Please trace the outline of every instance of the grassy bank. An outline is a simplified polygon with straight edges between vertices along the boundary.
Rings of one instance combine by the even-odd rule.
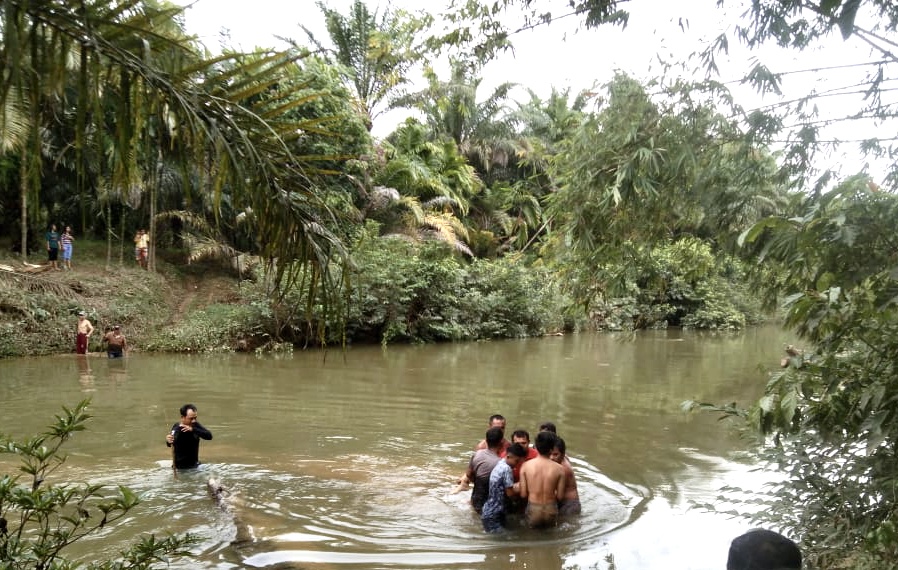
[[[85,311],[96,329],[89,346],[91,351],[103,350],[100,340],[105,329],[115,324],[121,324],[125,335],[136,350],[144,349],[161,333],[182,319],[190,312],[206,304],[233,299],[237,282],[216,267],[189,265],[183,262],[184,256],[179,251],[161,252],[157,260],[157,271],[153,273],[140,269],[134,261],[130,248],[126,249],[124,259],[120,262],[117,249],[110,263],[106,262],[106,243],[101,241],[79,240],[75,244],[71,271],[52,270],[36,274],[23,276],[0,272],[0,357],[73,352],[78,311]],[[22,267],[21,258],[9,252],[9,247],[3,243],[0,264]],[[40,251],[27,260],[34,264],[47,264],[45,256]]]

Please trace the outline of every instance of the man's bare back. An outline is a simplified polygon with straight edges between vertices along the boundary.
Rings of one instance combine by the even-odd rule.
[[[530,527],[551,526],[557,523],[558,507],[558,501],[564,497],[565,487],[565,475],[562,466],[551,460],[546,456],[542,455],[526,462],[521,469],[520,480],[520,495],[528,501],[525,516]]]
[[[521,485],[522,489],[526,488],[528,502],[539,503],[545,503],[556,502],[564,496],[565,481],[563,467],[543,456],[539,456],[523,464],[521,471]]]

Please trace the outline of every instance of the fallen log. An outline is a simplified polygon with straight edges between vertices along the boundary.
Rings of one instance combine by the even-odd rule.
[[[223,511],[230,515],[236,528],[236,534],[234,539],[231,544],[237,546],[249,544],[255,541],[255,537],[252,527],[244,521],[240,509],[242,502],[237,494],[232,492],[227,488],[216,478],[213,477],[208,480],[207,485],[209,492],[212,497]]]

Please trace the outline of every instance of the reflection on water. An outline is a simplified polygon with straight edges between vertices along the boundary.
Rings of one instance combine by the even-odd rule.
[[[120,360],[70,356],[0,361],[0,431],[22,438],[45,427],[62,406],[90,396],[93,421],[67,448],[71,454],[62,478],[131,486],[145,498],[126,525],[114,526],[81,547],[87,558],[103,552],[111,556],[138,533],[193,532],[202,538],[196,552],[201,568],[519,568],[606,567],[605,557],[612,554],[619,569],[670,568],[705,570],[723,568],[729,540],[744,529],[739,524],[688,508],[688,501],[713,501],[718,487],[748,476],[749,468],[729,459],[742,445],[711,416],[683,417],[678,406],[683,399],[746,403],[759,394],[767,377],[760,367],[776,363],[785,337],[772,328],[735,336],[660,331],[638,334],[632,342],[621,342],[612,335],[581,335],[517,341],[416,347],[354,347],[343,353],[302,352],[280,359],[235,355],[207,357],[136,355]],[[464,494],[451,494],[454,478],[464,470],[474,444],[483,437],[488,415],[499,412],[508,418],[508,430],[523,428],[535,433],[540,422],[554,420],[565,439],[578,482],[584,514],[550,531],[531,531],[512,518],[508,534],[485,535]],[[200,421],[213,432],[214,440],[201,443],[201,469],[173,475],[164,437],[185,401],[198,405]],[[209,497],[204,482],[213,475],[235,492],[241,520],[252,527],[257,542],[233,546],[234,520]]]

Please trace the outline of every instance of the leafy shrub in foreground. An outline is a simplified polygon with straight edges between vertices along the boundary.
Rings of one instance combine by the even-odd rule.
[[[64,414],[56,416],[56,422],[42,434],[20,443],[0,434],[0,453],[14,454],[20,459],[19,475],[0,475],[0,568],[23,569],[77,568],[79,563],[65,558],[65,550],[74,543],[123,519],[140,503],[139,498],[128,488],[119,485],[117,493],[109,493],[103,486],[90,484],[52,483],[47,480],[67,459],[60,449],[76,432],[84,430],[89,417],[86,399],[71,409],[63,407]],[[160,539],[150,534],[124,550],[119,560],[95,561],[87,565],[88,569],[145,570],[167,566],[170,558],[189,555],[187,548],[196,543],[192,536],[171,536]]]

